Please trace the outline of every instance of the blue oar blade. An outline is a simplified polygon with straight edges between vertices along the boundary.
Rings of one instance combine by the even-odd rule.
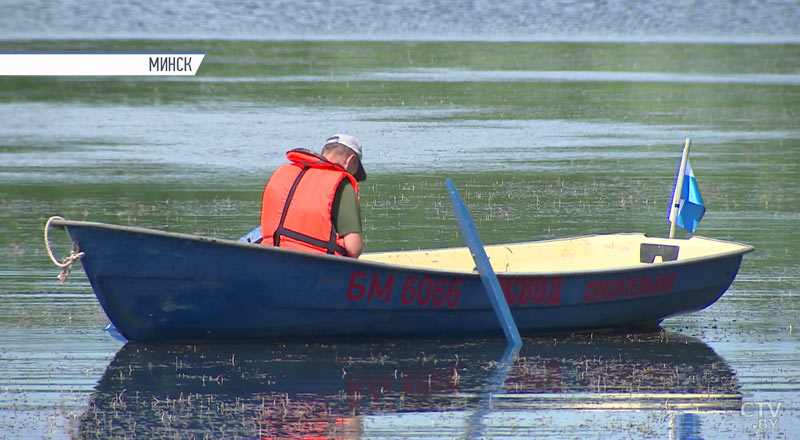
[[[519,347],[522,343],[519,332],[499,284],[498,280],[485,252],[484,247],[470,216],[451,179],[447,178],[446,183],[461,232],[476,264],[478,271],[491,303],[497,315],[504,333],[508,341],[512,346]]]

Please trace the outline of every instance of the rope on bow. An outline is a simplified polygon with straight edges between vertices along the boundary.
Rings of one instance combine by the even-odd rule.
[[[59,261],[55,256],[50,245],[49,233],[51,222],[55,220],[60,220],[64,221],[63,217],[55,216],[49,218],[45,225],[44,234],[44,238],[47,252],[52,262],[62,269],[58,276],[61,284],[65,283],[74,263],[85,255],[85,253],[80,251],[76,242],[73,242],[73,246],[69,256],[66,257],[63,262]]]

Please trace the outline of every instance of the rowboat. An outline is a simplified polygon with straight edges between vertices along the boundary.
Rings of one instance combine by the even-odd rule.
[[[80,261],[101,306],[121,335],[132,341],[274,338],[500,335],[501,330],[468,248],[366,253],[359,259],[308,253],[258,245],[244,238],[240,241],[102,223],[54,219],[49,225],[64,228],[82,254]],[[753,250],[752,246],[696,236],[679,239],[656,238],[639,233],[623,233],[485,246],[488,257],[520,333],[528,335],[608,328],[653,327],[667,317],[699,310],[715,302],[727,289],[737,274],[744,254]]]

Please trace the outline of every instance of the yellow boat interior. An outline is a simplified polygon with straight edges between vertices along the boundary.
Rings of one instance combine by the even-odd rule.
[[[485,246],[486,252],[494,270],[499,273],[529,273],[591,271],[607,270],[707,258],[752,251],[752,246],[695,236],[687,239],[674,239],[650,237],[640,233],[621,234],[595,235],[572,238]],[[361,256],[362,260],[427,269],[472,272],[476,266],[468,248],[446,248],[444,249],[366,253]]]

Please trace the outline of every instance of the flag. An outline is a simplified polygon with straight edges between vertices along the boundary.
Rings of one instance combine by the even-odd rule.
[[[687,160],[683,178],[683,184],[682,191],[679,202],[678,212],[676,218],[676,225],[693,234],[706,209],[695,177],[690,164]],[[672,207],[671,206],[667,216],[669,221]],[[675,188],[672,193],[674,197]],[[676,188],[677,186],[677,178],[676,180]]]

